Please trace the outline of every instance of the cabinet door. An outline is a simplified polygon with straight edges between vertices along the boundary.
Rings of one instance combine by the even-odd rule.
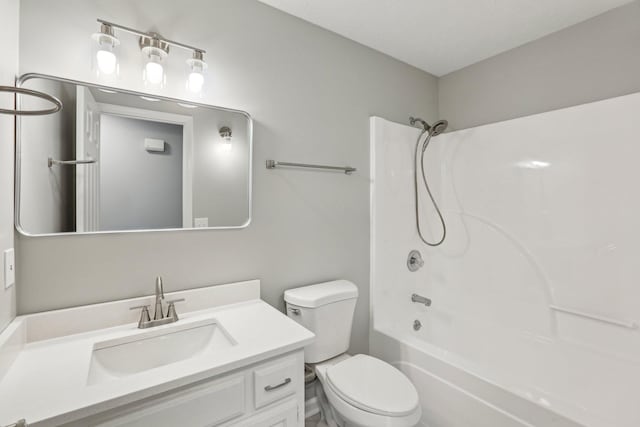
[[[290,401],[246,419],[239,423],[232,425],[235,427],[300,427],[304,425],[296,400],[290,400]]]
[[[244,376],[241,376],[195,387],[162,398],[156,399],[149,403],[140,405],[129,410],[111,417],[107,420],[97,422],[85,421],[84,426],[107,427],[175,427],[179,426],[192,427],[208,427],[215,426],[233,418],[241,416],[245,411],[245,397]]]
[[[292,427],[297,426],[297,408],[290,408],[268,419],[256,424],[256,427]]]

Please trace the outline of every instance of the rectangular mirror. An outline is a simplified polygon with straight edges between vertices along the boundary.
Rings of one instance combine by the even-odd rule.
[[[30,74],[19,78],[19,86],[53,95],[63,102],[63,111],[51,115],[17,117],[16,135],[16,227],[22,234],[37,235],[202,228],[243,228],[251,221],[252,118],[245,112],[94,85],[41,75]],[[18,95],[19,108],[36,109],[46,106],[41,99]]]

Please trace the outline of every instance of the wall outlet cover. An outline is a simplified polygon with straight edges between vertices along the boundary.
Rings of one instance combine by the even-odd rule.
[[[4,251],[4,277],[5,289],[9,288],[15,284],[15,258],[14,249],[12,248]]]

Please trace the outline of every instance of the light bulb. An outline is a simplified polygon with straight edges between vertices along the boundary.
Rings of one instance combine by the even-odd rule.
[[[145,72],[146,80],[150,83],[156,85],[160,85],[163,81],[164,73],[163,66],[159,62],[155,62],[151,60],[145,65]]]
[[[188,88],[191,92],[198,93],[201,91],[204,83],[204,77],[202,73],[196,71],[192,71],[189,75],[187,84]]]
[[[112,51],[103,48],[97,51],[96,58],[98,68],[100,72],[106,75],[110,75],[114,73],[116,69],[117,61],[116,55]]]

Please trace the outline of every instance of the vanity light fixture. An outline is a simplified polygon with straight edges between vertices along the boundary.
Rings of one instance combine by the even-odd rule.
[[[224,126],[219,129],[219,134],[222,139],[223,147],[225,151],[230,151],[232,146],[231,144],[232,134],[232,129],[226,126]]]
[[[145,84],[160,88],[165,87],[167,78],[165,68],[165,63],[171,47],[192,51],[192,57],[187,60],[188,72],[186,84],[189,91],[195,93],[200,93],[204,84],[204,75],[207,65],[204,59],[205,50],[168,39],[155,32],[145,32],[100,19],[96,20],[100,25],[100,31],[92,36],[97,43],[96,60],[96,68],[98,75],[111,75],[119,73],[119,68],[115,48],[120,42],[115,35],[115,29],[139,36],[139,46],[142,52],[144,64],[142,76]]]
[[[115,49],[120,43],[117,37],[115,37],[113,26],[106,23],[101,23],[99,32],[93,34],[92,37],[96,42],[96,48],[94,58],[94,67],[98,76],[110,76],[117,75],[119,71],[119,66],[117,57],[115,51]]]
[[[225,142],[230,143],[231,143],[232,136],[232,132],[230,128],[226,126],[223,127],[219,129],[219,133],[221,137]]]

